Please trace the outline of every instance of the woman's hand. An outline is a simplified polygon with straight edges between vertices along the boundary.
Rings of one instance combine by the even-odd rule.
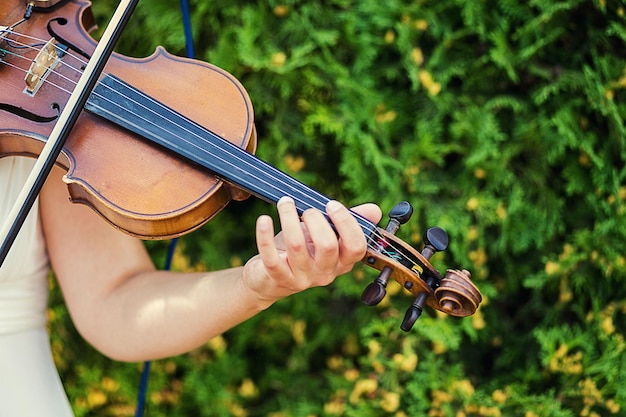
[[[353,266],[364,257],[367,247],[366,238],[361,228],[349,210],[337,201],[330,201],[326,207],[326,211],[335,228],[336,234],[322,213],[314,209],[307,210],[299,218],[294,202],[291,198],[283,197],[277,205],[282,231],[275,237],[272,219],[268,216],[262,216],[257,220],[256,235],[259,254],[248,261],[244,267],[243,279],[245,286],[256,293],[260,300],[271,303],[279,299],[315,286],[324,286],[333,282],[336,277],[351,270]],[[351,209],[375,223],[379,221],[382,212],[375,204],[366,204]]]
[[[327,211],[337,231],[336,235],[320,211],[310,210],[304,213],[301,222],[292,200],[283,200],[277,205],[283,231],[275,238],[271,217],[259,217],[256,233],[260,252],[243,267],[207,272],[183,273],[155,270],[142,242],[113,229],[88,207],[68,202],[66,187],[62,180],[62,170],[55,168],[40,196],[40,209],[44,234],[52,264],[74,322],[83,336],[102,353],[118,360],[139,361],[176,355],[198,347],[211,338],[248,319],[280,298],[312,286],[328,284],[338,275],[349,271],[364,255],[366,246],[364,234],[352,215],[340,203],[330,203]],[[376,205],[369,204],[353,209],[375,223],[380,219],[380,211]]]

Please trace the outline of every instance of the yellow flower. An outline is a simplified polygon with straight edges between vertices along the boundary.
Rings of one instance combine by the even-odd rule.
[[[215,353],[219,354],[223,353],[226,349],[227,345],[226,340],[220,335],[209,340],[207,344],[209,348],[210,349],[214,351]]]
[[[383,374],[386,370],[385,366],[380,362],[380,361],[376,360],[372,362],[372,367],[376,374]]]
[[[245,398],[253,398],[257,396],[259,392],[258,389],[252,380],[248,378],[247,378],[242,381],[242,382],[238,390],[240,395]]]
[[[304,343],[305,339],[306,322],[302,320],[298,320],[293,323],[291,327],[292,335],[296,344],[300,345]]]
[[[274,8],[274,14],[278,17],[283,17],[287,14],[289,10],[287,6],[285,5],[279,5]]]
[[[369,349],[368,357],[373,357],[379,354],[382,349],[382,348],[379,342],[375,340],[370,340],[368,343],[368,351]]]
[[[605,406],[606,404],[607,409],[613,414],[617,414],[620,410],[620,404],[616,403],[613,399],[609,399],[610,400],[607,400]]]
[[[397,112],[393,110],[390,110],[383,113],[380,113],[375,116],[376,121],[381,124],[391,122],[395,120],[397,116]]]
[[[456,381],[452,384],[452,389],[457,391],[457,392],[463,396],[469,397],[473,395],[474,393],[474,388],[470,381],[466,379],[462,380]]]
[[[427,29],[428,27],[428,23],[426,20],[422,19],[419,19],[414,22],[415,28],[421,31],[423,31]]]
[[[545,272],[549,275],[553,275],[557,273],[560,269],[560,264],[556,262],[552,261],[548,261],[545,265]]]
[[[354,334],[350,334],[346,339],[346,340],[343,346],[343,350],[346,355],[354,356],[358,354],[359,352],[359,346],[358,341]]]
[[[485,328],[486,324],[483,316],[481,311],[479,310],[478,309],[472,317],[471,322],[473,328],[477,330],[481,330],[481,329]]]
[[[501,413],[500,409],[493,407],[481,406],[479,410],[479,415],[483,416],[494,417],[501,417]]]
[[[435,82],[432,76],[428,71],[424,70],[419,70],[418,77],[420,82],[428,91],[430,95],[435,96],[441,91],[441,86],[439,83]]]
[[[470,260],[474,263],[475,266],[479,267],[483,265],[487,262],[487,255],[484,249],[480,248],[469,252],[468,256]]]
[[[474,176],[478,179],[484,179],[486,176],[486,172],[484,169],[480,168],[476,168],[474,171]]]
[[[113,379],[109,377],[104,377],[101,382],[102,386],[106,391],[111,392],[115,392],[117,391],[119,387],[119,383]]]
[[[390,30],[389,30],[385,33],[384,40],[386,44],[392,44],[396,37],[394,31]]]
[[[384,392],[381,399],[380,404],[381,408],[386,412],[390,413],[395,411],[399,408],[400,402],[400,394],[393,392]]]
[[[600,327],[605,334],[610,335],[614,333],[615,331],[615,327],[612,318],[613,317],[607,316],[605,317],[604,317],[600,324]]]
[[[441,405],[441,404],[445,404],[451,402],[453,398],[450,394],[444,391],[440,390],[435,390],[431,393],[433,398],[431,404],[432,406],[437,407]]]
[[[467,237],[469,241],[474,241],[478,238],[479,234],[478,229],[476,226],[470,226],[470,227],[468,230]]]
[[[497,208],[496,211],[497,217],[502,220],[506,218],[507,215],[507,211],[505,206],[501,203],[499,203]]]
[[[336,398],[329,402],[324,404],[324,414],[331,415],[341,415],[343,414],[345,409],[345,405],[344,401],[340,398]]]
[[[405,356],[400,354],[394,355],[394,362],[398,364],[400,370],[407,372],[413,372],[416,368],[418,361],[418,357],[416,353],[411,353]]]
[[[467,202],[466,204],[466,208],[471,211],[475,211],[479,206],[479,201],[476,197],[471,197]]]
[[[411,58],[413,62],[419,66],[420,65],[424,62],[424,57],[421,48],[412,48],[411,54]]]
[[[168,360],[170,361],[166,361],[163,365],[163,368],[166,374],[167,374],[171,375],[175,373],[177,368],[176,362],[172,361],[174,360]]]
[[[242,261],[241,257],[237,256],[232,256],[229,262],[231,267],[238,267],[243,265],[243,261]]]
[[[343,358],[340,356],[336,355],[328,358],[326,362],[327,363],[327,367],[332,370],[338,370],[342,368],[343,366]]]
[[[503,390],[497,389],[492,394],[492,398],[496,403],[500,403],[501,404],[505,402],[508,396]]]
[[[602,400],[602,394],[598,389],[594,381],[589,378],[584,379],[586,380],[580,381],[578,385],[581,389],[583,397],[583,403],[586,405],[592,406]]]
[[[292,172],[296,173],[300,171],[304,168],[305,164],[305,159],[301,156],[294,157],[293,155],[287,154],[284,158],[285,164],[287,165],[287,169]]]
[[[442,354],[446,352],[447,351],[447,347],[442,343],[438,342],[433,342],[433,352],[436,354]]]
[[[98,407],[103,405],[107,402],[107,398],[106,394],[101,391],[97,390],[89,393],[87,399],[88,406],[90,409]]]
[[[591,165],[590,157],[585,153],[581,153],[579,156],[578,161],[581,166],[587,167]]]
[[[560,284],[560,288],[559,301],[563,303],[569,302],[573,298],[573,294],[569,287],[567,278],[562,278]]]
[[[359,371],[356,369],[349,369],[344,372],[344,378],[349,381],[355,381],[359,376]]]
[[[233,417],[247,417],[248,413],[242,406],[236,403],[232,402],[229,401],[227,405],[228,409],[230,413]]]
[[[285,63],[287,58],[285,53],[281,52],[277,52],[272,54],[271,59],[271,65],[275,67],[282,67]]]
[[[577,352],[573,354],[568,354],[568,348],[566,344],[561,344],[555,352],[548,365],[548,369],[553,372],[559,372],[567,374],[580,374],[582,371],[582,352]]]
[[[349,398],[350,403],[357,403],[360,398],[364,394],[368,395],[373,393],[377,390],[378,386],[377,380],[372,378],[362,379],[357,381],[351,394]]]

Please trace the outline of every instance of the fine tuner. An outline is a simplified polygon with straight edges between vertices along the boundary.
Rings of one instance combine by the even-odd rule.
[[[394,279],[415,296],[414,301],[407,311],[400,327],[404,331],[409,331],[422,313],[425,304],[450,315],[462,317],[474,314],[482,300],[481,294],[471,280],[471,273],[466,270],[447,270],[444,278],[428,261],[437,252],[445,250],[448,246],[449,239],[447,233],[439,227],[430,227],[423,236],[424,247],[420,253],[395,238],[395,234],[401,226],[409,220],[414,210],[409,202],[399,202],[389,213],[389,221],[382,238],[378,239],[377,246],[369,251],[364,260],[366,264],[378,269],[380,273],[376,279],[364,289],[361,299],[365,305],[374,306],[380,303],[386,295],[386,288],[390,278]],[[406,280],[407,273],[406,269],[417,276],[418,280]],[[398,261],[392,264],[384,260],[392,258]]]

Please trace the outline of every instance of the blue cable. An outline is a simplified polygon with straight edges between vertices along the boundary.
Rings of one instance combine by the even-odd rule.
[[[146,397],[151,361],[145,361],[143,366],[137,400],[137,406],[136,410],[135,417],[140,417],[144,414],[145,402],[145,395]]]
[[[150,371],[151,361],[145,361],[142,372],[138,394],[137,399],[137,406],[136,410],[135,417],[140,417],[144,415],[145,402]],[[167,270],[171,269],[171,265],[176,246],[178,239],[176,238],[171,240],[168,247],[168,251],[165,264],[164,269]]]
[[[186,43],[186,53],[188,58],[194,58],[195,56],[193,44],[193,38],[191,22],[191,17],[188,0],[181,0],[181,7],[183,22],[183,26],[185,35]]]

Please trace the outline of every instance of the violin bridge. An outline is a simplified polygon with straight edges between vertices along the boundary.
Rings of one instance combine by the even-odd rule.
[[[52,37],[41,49],[33,61],[24,79],[26,86],[24,93],[34,96],[45,80],[48,75],[57,65],[65,52],[65,48],[57,43],[57,41]]]

